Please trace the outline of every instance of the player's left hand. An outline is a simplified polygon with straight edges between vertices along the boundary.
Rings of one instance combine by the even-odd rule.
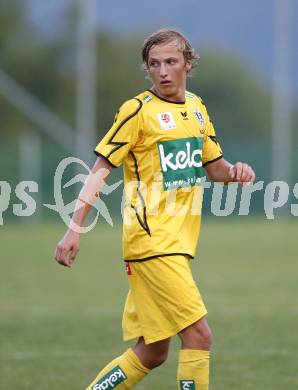
[[[245,163],[241,162],[238,162],[229,168],[229,176],[232,182],[238,182],[242,185],[246,185],[255,181],[256,177],[255,173],[251,166]]]

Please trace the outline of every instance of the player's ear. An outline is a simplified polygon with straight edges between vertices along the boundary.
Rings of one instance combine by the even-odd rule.
[[[185,64],[186,72],[189,73],[191,71],[192,67],[192,61],[190,60],[186,60]]]
[[[151,79],[149,73],[148,65],[145,63],[142,64],[142,69],[144,70],[145,74],[145,78],[150,80]]]

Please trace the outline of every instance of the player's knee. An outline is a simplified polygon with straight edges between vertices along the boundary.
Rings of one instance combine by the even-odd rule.
[[[150,369],[153,369],[163,364],[167,359],[168,353],[166,352],[162,352],[160,353],[148,356],[146,360],[147,360],[145,366]]]
[[[168,356],[167,352],[162,352],[164,353],[161,353],[156,356],[155,355],[154,362],[154,368],[159,366],[163,364],[167,359],[167,354]]]
[[[201,348],[209,350],[211,348],[213,336],[212,332],[208,326],[200,326],[200,324],[196,324],[195,327],[196,338],[198,343],[200,344]]]
[[[197,349],[210,350],[212,343],[212,333],[209,327],[207,322],[202,320],[193,324],[181,332],[179,335],[182,341],[182,347],[188,349]]]
[[[209,329],[203,333],[203,338],[206,348],[210,349],[212,345],[213,337],[212,331]]]

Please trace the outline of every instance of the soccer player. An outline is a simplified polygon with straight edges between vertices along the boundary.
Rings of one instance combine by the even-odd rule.
[[[98,158],[80,194],[70,227],[56,248],[55,259],[62,265],[71,267],[76,257],[80,243],[80,233],[74,226],[81,226],[108,175],[114,168],[123,164],[126,195],[123,226],[123,257],[125,261],[130,289],[127,298],[123,316],[123,340],[137,339],[137,343],[107,365],[86,389],[90,390],[116,389],[130,389],[152,370],[166,361],[171,337],[178,335],[181,341],[177,377],[178,389],[207,390],[209,385],[209,358],[212,336],[206,317],[206,309],[190,269],[190,261],[194,256],[200,228],[200,210],[204,169],[211,180],[225,183],[238,182],[243,185],[255,181],[254,171],[248,164],[240,162],[233,165],[224,159],[223,155],[205,106],[200,98],[194,94],[186,91],[186,82],[197,58],[193,48],[187,39],[176,30],[162,29],[149,36],[144,43],[142,53],[144,68],[152,83],[152,88],[123,103],[117,114],[113,125],[95,149]]]

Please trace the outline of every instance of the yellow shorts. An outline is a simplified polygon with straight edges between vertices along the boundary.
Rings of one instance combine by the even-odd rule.
[[[207,312],[191,272],[189,258],[181,255],[165,256],[142,262],[131,262],[127,263],[127,271],[130,288],[126,301],[123,316],[123,339],[125,341],[143,336],[146,344],[151,343],[171,337],[175,335],[185,328],[203,317]]]

